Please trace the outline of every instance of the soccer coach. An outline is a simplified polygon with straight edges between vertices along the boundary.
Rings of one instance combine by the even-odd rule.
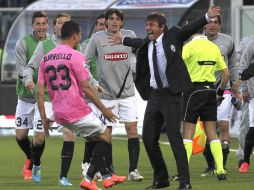
[[[159,189],[169,186],[169,177],[166,166],[159,144],[160,130],[164,122],[166,127],[167,135],[173,151],[177,166],[179,177],[179,185],[178,190],[191,189],[189,170],[186,152],[183,144],[183,140],[180,132],[181,120],[181,116],[182,92],[190,88],[192,85],[187,69],[182,59],[182,47],[184,42],[202,26],[208,23],[211,18],[219,14],[220,8],[216,6],[212,6],[208,11],[206,15],[186,25],[181,28],[174,26],[168,30],[167,29],[165,16],[161,13],[150,13],[146,18],[146,30],[149,36],[144,39],[124,37],[119,33],[115,34],[111,34],[110,41],[114,44],[118,44],[122,43],[127,46],[138,48],[136,72],[137,74],[135,82],[136,87],[143,99],[148,100],[144,118],[143,129],[143,141],[149,158],[154,171],[153,184],[146,189]]]

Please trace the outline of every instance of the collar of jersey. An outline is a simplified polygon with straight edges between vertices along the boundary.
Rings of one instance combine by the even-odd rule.
[[[194,36],[193,39],[193,40],[202,39],[207,39],[207,37],[203,35],[196,35],[198,36]]]

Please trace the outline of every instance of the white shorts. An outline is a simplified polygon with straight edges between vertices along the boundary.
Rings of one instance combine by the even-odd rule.
[[[249,105],[249,127],[254,127],[254,98],[251,98]]]
[[[33,103],[28,103],[23,101],[19,99],[18,98],[18,102],[16,107],[15,120],[15,129],[32,129],[34,127],[33,123],[35,108],[35,104]]]
[[[106,106],[104,107],[113,107],[112,112],[119,118],[119,122],[121,123],[128,122],[134,122],[138,121],[137,105],[137,101],[135,96],[134,96],[127,98],[123,99],[109,100],[101,99],[102,103]],[[109,122],[108,119],[107,121],[98,109],[98,114],[100,118],[104,122],[106,126],[114,126],[117,124],[115,123]]]
[[[100,116],[101,112],[99,110],[93,103],[89,102],[88,104],[90,108],[91,108],[93,113],[98,117]]]
[[[98,117],[101,116],[96,114],[100,113],[102,112],[99,112],[97,107],[91,102],[88,102],[88,104],[92,110],[94,114]],[[64,126],[60,124],[57,124],[57,130],[59,133],[63,133],[63,128]]]
[[[225,98],[218,107],[217,110],[217,121],[228,121],[230,120],[230,116],[233,106],[231,102],[231,98],[232,98],[231,94],[224,94],[223,97]]]
[[[39,132],[44,132],[44,127],[43,127],[40,115],[37,104],[37,102],[35,106],[34,123],[34,131]],[[54,114],[52,106],[52,103],[50,102],[44,102],[46,117],[53,121],[54,121]],[[53,125],[53,122],[52,123]]]
[[[100,135],[101,134],[105,131],[106,127],[100,119],[92,112],[91,113],[84,117],[78,121],[71,123],[61,124],[65,127],[69,129],[74,132],[77,136],[86,138]]]

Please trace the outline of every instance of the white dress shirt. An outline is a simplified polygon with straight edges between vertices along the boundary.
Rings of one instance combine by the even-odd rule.
[[[163,47],[162,40],[164,33],[163,33],[156,39],[156,43],[155,44],[157,52],[157,59],[158,69],[161,80],[163,84],[163,88],[165,88],[169,86],[166,76],[165,71],[166,71],[167,61]],[[148,55],[150,71],[150,86],[155,89],[159,88],[158,87],[155,79],[154,72],[152,55],[153,53],[153,41],[150,41],[149,45],[148,46]]]

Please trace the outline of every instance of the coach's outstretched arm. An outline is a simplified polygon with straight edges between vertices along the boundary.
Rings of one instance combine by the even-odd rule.
[[[188,39],[188,37],[195,33],[196,29],[209,22],[211,18],[216,17],[214,16],[220,15],[220,7],[218,6],[212,5],[208,10],[205,16],[205,20],[204,23],[197,22],[193,22],[190,26],[193,26],[189,29],[192,31],[188,31],[189,26],[187,26],[183,27],[184,32],[183,30],[183,35],[181,35],[179,36],[183,38],[182,40],[184,41]],[[113,44],[112,45],[122,44],[126,46],[129,46],[135,48],[140,48],[144,45],[146,41],[144,39],[138,38],[136,38],[124,37],[119,31],[115,33],[109,33],[109,42]],[[200,17],[200,19],[203,19],[203,17]],[[184,35],[184,34],[188,34],[188,36]],[[197,26],[195,25],[196,23],[197,25]],[[153,32],[152,30],[151,32]],[[179,33],[181,34],[181,32]]]

